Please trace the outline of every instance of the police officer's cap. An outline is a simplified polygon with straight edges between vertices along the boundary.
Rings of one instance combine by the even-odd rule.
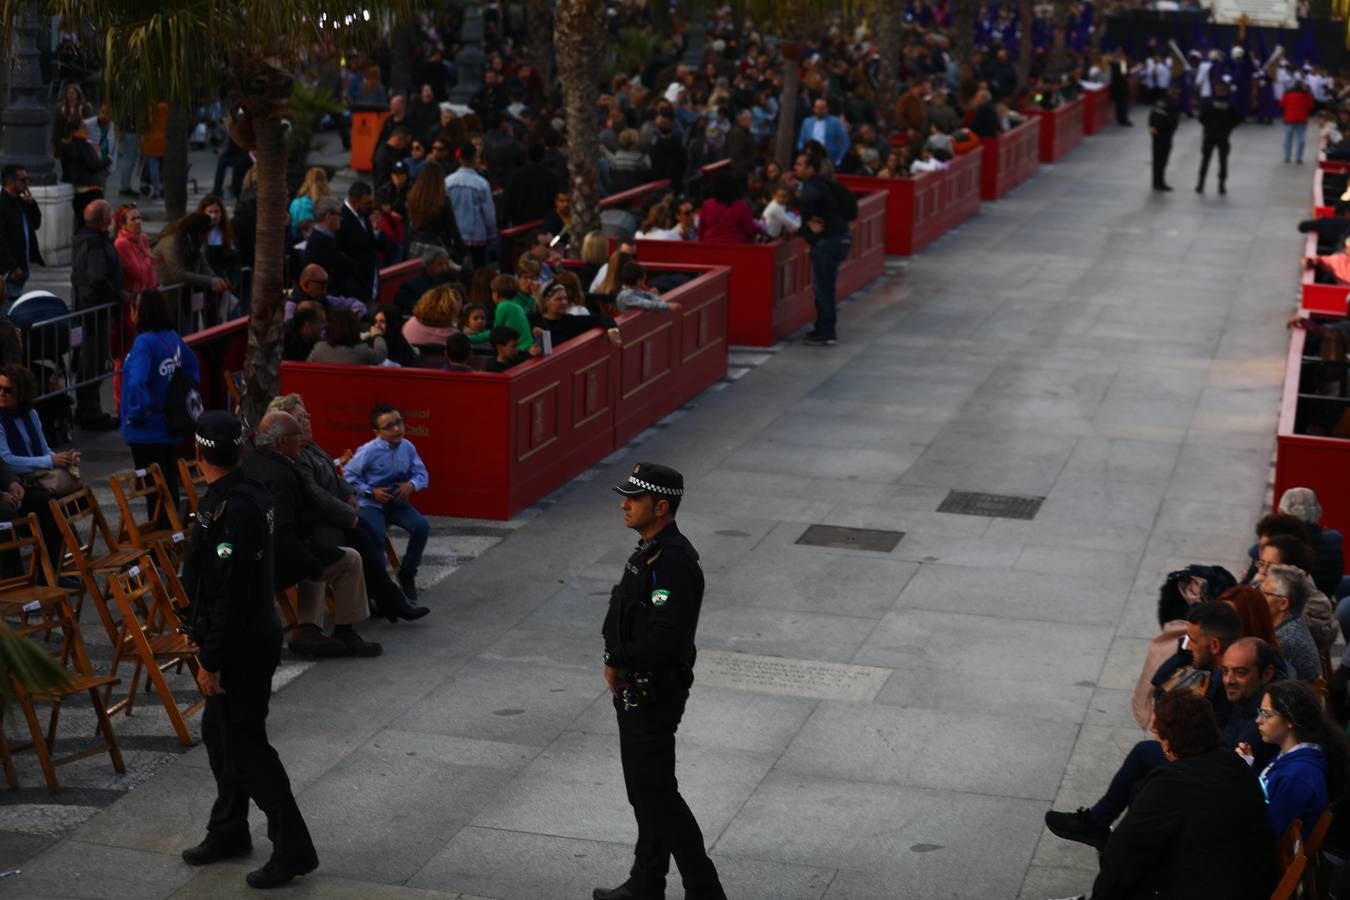
[[[614,491],[627,496],[639,496],[645,494],[650,494],[660,497],[681,497],[684,492],[684,481],[681,473],[669,467],[654,463],[639,462],[633,469],[627,480],[614,486]]]
[[[221,466],[231,466],[238,462],[244,442],[242,424],[238,418],[228,412],[216,410],[207,410],[197,418],[195,440],[204,459],[211,464]]]

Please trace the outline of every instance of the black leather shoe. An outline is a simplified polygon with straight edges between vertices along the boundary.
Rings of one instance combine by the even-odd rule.
[[[405,572],[401,569],[397,574],[397,583],[408,601],[415,603],[417,599],[418,595],[415,578],[415,574]]]
[[[593,900],[664,900],[664,891],[655,891],[645,890],[633,883],[631,879],[612,889],[597,888],[593,890]]]
[[[284,886],[297,877],[305,875],[315,870],[318,865],[317,858],[301,863],[283,862],[274,857],[259,869],[249,872],[246,876],[246,881],[249,886],[256,889],[271,889]]]
[[[429,614],[429,608],[411,603],[407,597],[400,593],[385,600],[381,605],[382,610],[391,623],[400,619],[406,621],[413,621],[421,618]]]
[[[205,865],[224,860],[246,856],[252,852],[252,843],[246,835],[242,840],[234,841],[226,840],[209,835],[198,845],[184,850],[181,854],[182,859],[190,865],[197,866]]]

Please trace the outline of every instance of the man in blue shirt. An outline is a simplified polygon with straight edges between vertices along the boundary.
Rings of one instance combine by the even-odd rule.
[[[356,488],[360,504],[359,517],[363,523],[382,544],[388,525],[392,524],[408,532],[409,540],[397,576],[398,584],[410,601],[415,601],[417,596],[415,578],[429,534],[429,525],[425,517],[410,504],[409,500],[414,493],[427,488],[429,481],[428,472],[412,443],[404,439],[404,418],[397,408],[388,404],[379,404],[370,415],[376,437],[359,447],[344,469],[345,479]]]
[[[824,147],[827,156],[835,166],[839,165],[851,146],[846,128],[838,117],[829,115],[828,103],[823,99],[817,99],[813,105],[812,115],[803,122],[797,143],[797,151],[803,150],[809,142],[816,141]]]

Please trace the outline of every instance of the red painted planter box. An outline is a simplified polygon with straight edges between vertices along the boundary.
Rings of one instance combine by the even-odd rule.
[[[1034,110],[1033,114],[1042,122],[1039,143],[1039,160],[1043,163],[1054,163],[1064,157],[1068,152],[1082,143],[1084,139],[1085,103],[1083,99],[1079,98],[1051,110]]]
[[[887,222],[885,252],[892,255],[911,255],[980,210],[980,176],[983,147],[978,147],[974,152],[956,157],[946,171],[926,173],[906,178],[882,178],[859,176],[839,176],[840,182],[854,191],[884,191],[887,196]]]
[[[1345,316],[1350,298],[1350,287],[1342,285],[1331,285],[1314,283],[1314,270],[1306,269],[1302,273],[1301,308],[1307,312],[1338,316]],[[1311,257],[1317,254],[1317,236],[1311,233],[1307,237],[1304,256]]]
[[[224,373],[242,370],[248,339],[248,316],[243,316],[231,321],[187,335],[183,340],[193,349],[198,361],[201,391],[204,407],[208,409],[226,409],[229,405]]]
[[[1291,335],[1284,390],[1277,433],[1277,451],[1274,495],[1276,503],[1284,492],[1293,487],[1308,487],[1316,492],[1323,510],[1322,525],[1324,529],[1336,529],[1344,535],[1350,534],[1350,440],[1296,433],[1295,428],[1299,423],[1300,383],[1303,372],[1302,358],[1307,334],[1299,329],[1293,329]],[[1328,402],[1326,398],[1309,398],[1303,402]],[[1347,573],[1350,573],[1350,555],[1347,555]]]
[[[1039,153],[1040,118],[1033,117],[1026,122],[994,138],[982,139],[984,153],[982,163],[981,186],[981,199],[995,201],[1035,174],[1040,164]]]
[[[379,287],[379,304],[386,304],[393,303],[395,297],[405,283],[421,275],[423,267],[423,263],[420,256],[380,270]]]
[[[1088,135],[1100,133],[1109,125],[1114,114],[1113,105],[1108,94],[1108,90],[1106,86],[1093,89],[1084,89],[1083,94],[1084,106],[1083,127],[1084,133]]]
[[[417,368],[357,367],[299,363],[282,364],[282,391],[302,393],[314,416],[315,439],[335,456],[370,439],[369,410],[378,402],[398,402],[407,424],[407,432],[431,471],[430,487],[416,502],[428,514],[507,519],[597,462],[642,429],[684,403],[726,373],[725,321],[729,278],[725,268],[706,271],[667,296],[685,304],[677,319],[666,313],[635,312],[625,315],[618,324],[628,344],[617,349],[600,330],[570,341],[549,357],[530,360],[505,373],[459,373]]]
[[[882,275],[885,262],[885,246],[887,227],[887,195],[883,192],[872,192],[859,197],[859,217],[851,224],[852,238],[849,256],[841,266],[837,276],[836,299],[842,300]],[[812,297],[814,313],[814,293]]]

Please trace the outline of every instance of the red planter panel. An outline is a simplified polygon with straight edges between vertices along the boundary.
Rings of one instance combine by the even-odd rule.
[[[1039,145],[1039,160],[1043,163],[1054,163],[1064,157],[1068,152],[1082,143],[1085,134],[1084,123],[1085,101],[1079,98],[1052,110],[1038,110],[1032,112],[1041,122]]]
[[[1319,284],[1314,282],[1314,270],[1305,269],[1302,276],[1301,299],[1301,308],[1305,311],[1337,316],[1345,316],[1350,298],[1350,286]],[[1317,238],[1315,234],[1310,233],[1305,244],[1305,256],[1311,257],[1317,254]]]
[[[985,200],[998,199],[1035,174],[1040,165],[1039,152],[1040,118],[1033,117],[1026,122],[994,138],[982,139],[984,153],[982,163],[981,186],[981,198]]]
[[[1095,89],[1084,90],[1083,95],[1084,105],[1083,128],[1085,134],[1096,134],[1104,130],[1110,123],[1114,114],[1113,105],[1108,95],[1108,88],[1103,86]]]
[[[856,192],[883,191],[887,194],[887,218],[885,252],[892,255],[911,255],[980,210],[980,175],[983,150],[980,146],[974,152],[957,157],[946,171],[921,174],[913,177],[892,179],[861,176],[839,176],[840,182]]]
[[[838,275],[836,290],[836,300],[842,300],[882,275],[884,270],[887,223],[887,195],[882,192],[872,192],[859,197],[859,217],[851,224],[852,240],[849,256],[841,266]]]

